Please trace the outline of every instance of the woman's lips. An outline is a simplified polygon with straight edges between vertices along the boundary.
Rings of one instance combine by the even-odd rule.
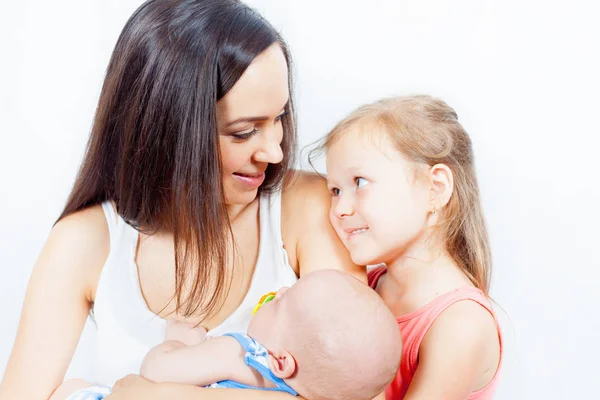
[[[240,182],[250,187],[255,188],[259,187],[263,182],[265,178],[265,172],[261,172],[263,173],[255,174],[233,173],[233,176]]]

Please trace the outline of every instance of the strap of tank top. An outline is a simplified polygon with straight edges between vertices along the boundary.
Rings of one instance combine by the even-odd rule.
[[[102,202],[102,206],[109,230],[109,234],[112,240],[114,236],[116,226],[118,220],[118,216],[111,202],[109,200]]]
[[[269,246],[275,246],[282,259],[283,265],[290,266],[288,254],[284,247],[281,220],[282,220],[281,191],[277,191],[269,194],[262,194],[260,199],[261,217],[261,229],[266,228],[269,224],[272,235],[270,239]],[[268,221],[262,219],[268,217]],[[261,233],[261,237],[263,237],[263,233]]]
[[[368,284],[372,289],[376,289],[378,282],[382,275],[386,273],[386,268],[388,267],[382,266],[377,266],[370,270],[367,275],[368,280]]]
[[[264,195],[261,199],[261,208],[264,207],[262,211],[264,211],[261,215],[267,216],[271,219],[273,226],[273,230],[276,234],[274,239],[278,242],[276,242],[280,248],[283,244],[282,232],[281,227],[281,191],[277,191],[272,193]]]

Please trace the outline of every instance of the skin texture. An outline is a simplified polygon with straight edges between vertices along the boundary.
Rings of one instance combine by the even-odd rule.
[[[62,382],[95,296],[98,280],[109,251],[109,233],[101,206],[96,205],[66,217],[55,225],[36,263],[28,286],[16,339],[0,389],[0,399],[47,400]],[[229,129],[220,132],[224,170],[223,176],[229,216],[239,253],[227,268],[232,273],[231,290],[216,314],[201,322],[206,329],[212,329],[229,316],[241,302],[248,290],[257,258],[259,231],[257,190],[236,184],[234,172],[248,173],[263,170],[268,163],[277,163],[281,160],[279,116],[289,95],[284,77],[287,73],[281,50],[275,44],[256,58],[234,87],[219,102],[218,125],[224,126],[241,117],[268,117],[237,128],[236,132],[256,129],[255,135],[241,141],[231,137]],[[282,237],[292,267],[299,277],[323,267],[348,271],[366,282],[365,269],[353,263],[328,222],[330,199],[324,182],[319,177],[301,173],[282,193]],[[163,317],[169,317],[196,325],[197,319],[180,317],[175,312],[175,305],[169,302],[174,292],[174,265],[173,236],[168,232],[159,232],[151,236],[140,234],[136,260],[141,288],[149,309]],[[125,381],[117,384],[109,400],[138,398],[159,399],[167,391],[170,398],[219,398],[220,393],[183,385],[155,384],[143,379],[131,377]],[[227,391],[227,398],[252,398],[253,394],[243,391]],[[272,398],[285,398],[279,394],[274,394]],[[257,393],[256,397],[265,398],[263,393]]]
[[[394,147],[387,134],[375,124],[357,124],[343,133],[332,145],[327,154],[328,187],[333,198],[330,216],[332,224],[356,263],[363,264],[387,263],[388,271],[379,281],[376,290],[394,314],[400,316],[413,312],[443,294],[460,287],[473,285],[446,252],[443,241],[435,234],[435,227],[454,190],[452,172],[448,166],[441,164],[431,166],[410,161]],[[426,335],[419,350],[419,367],[404,399],[466,399],[472,392],[484,387],[493,377],[499,365],[500,347],[497,327],[493,316],[478,304],[468,301],[461,301],[450,307],[437,319]]]

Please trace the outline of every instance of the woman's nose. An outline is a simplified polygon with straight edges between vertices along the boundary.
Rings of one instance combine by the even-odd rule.
[[[270,132],[265,132],[263,140],[260,147],[256,152],[254,157],[255,161],[273,164],[277,164],[281,162],[283,158],[283,152],[281,146],[283,131],[281,125],[272,127]]]

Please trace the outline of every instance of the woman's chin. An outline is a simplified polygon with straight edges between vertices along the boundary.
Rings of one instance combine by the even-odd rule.
[[[249,204],[253,202],[257,197],[258,193],[258,189],[247,191],[237,191],[234,193],[228,193],[226,196],[226,205],[231,206],[244,206]]]

